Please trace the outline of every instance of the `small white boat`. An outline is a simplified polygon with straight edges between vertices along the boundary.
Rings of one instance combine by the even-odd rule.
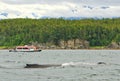
[[[40,49],[36,49],[38,48],[32,45],[30,46],[26,45],[24,46],[18,46],[15,48],[11,50],[8,51],[11,52],[40,52],[42,50]]]

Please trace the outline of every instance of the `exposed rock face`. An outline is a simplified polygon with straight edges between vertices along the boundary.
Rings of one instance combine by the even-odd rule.
[[[119,49],[120,47],[119,43],[113,42],[111,44],[107,46],[107,48],[114,49]]]
[[[89,48],[89,42],[85,40],[75,39],[71,39],[73,40],[64,41],[60,41],[60,45],[59,43],[60,48],[69,49],[84,49]]]
[[[85,40],[76,39],[72,39],[67,41],[61,40],[58,45],[53,45],[55,44],[51,42],[42,44],[42,43],[40,44],[36,43],[38,44],[34,43],[36,44],[32,43],[32,44],[38,46],[40,47],[38,48],[45,49],[88,49],[89,47],[89,42]]]

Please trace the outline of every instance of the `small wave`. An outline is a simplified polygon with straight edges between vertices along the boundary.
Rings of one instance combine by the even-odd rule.
[[[12,68],[10,69],[20,68],[24,68],[26,66],[23,64],[17,64],[7,63],[3,63],[5,64],[0,64],[0,68],[10,68],[8,69]]]
[[[8,63],[20,63],[20,61],[12,61],[11,61],[8,60],[4,62]]]

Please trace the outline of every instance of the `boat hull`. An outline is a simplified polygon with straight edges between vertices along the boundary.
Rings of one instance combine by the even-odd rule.
[[[41,52],[43,50],[23,50],[25,51],[21,50],[9,50],[9,52]]]

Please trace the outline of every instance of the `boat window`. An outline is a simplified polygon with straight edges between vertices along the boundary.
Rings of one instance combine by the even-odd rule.
[[[23,49],[21,48],[16,48],[19,49]]]
[[[26,48],[22,48],[24,49],[28,49],[27,46]]]

